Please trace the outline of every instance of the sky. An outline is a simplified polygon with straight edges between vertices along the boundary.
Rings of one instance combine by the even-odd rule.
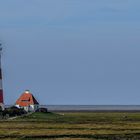
[[[3,45],[3,54],[2,58],[3,76],[4,98],[5,104],[14,104],[18,97],[27,89],[29,89],[41,104],[56,105],[136,105],[140,105],[140,7],[140,0],[19,0],[0,0],[0,40]]]

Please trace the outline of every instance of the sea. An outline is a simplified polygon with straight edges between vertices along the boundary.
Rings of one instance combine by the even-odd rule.
[[[129,112],[127,111],[134,112],[140,112],[140,105],[40,105],[40,108],[47,108],[49,112],[50,111],[54,111],[55,112],[60,111],[64,112],[63,111],[69,112],[73,111],[71,112],[75,111],[76,112],[78,111],[83,112],[81,111],[86,112],[91,112],[89,111],[93,112],[91,111],[96,112],[100,112],[105,111],[105,112],[109,111],[108,112],[112,111],[125,112],[123,111]],[[13,106],[14,105],[5,105],[6,108]]]
[[[133,112],[137,111],[140,112],[140,105],[42,105],[39,107],[44,107],[48,109],[48,111],[133,111],[131,112],[135,111]]]

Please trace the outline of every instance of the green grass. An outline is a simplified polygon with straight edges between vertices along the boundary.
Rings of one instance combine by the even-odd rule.
[[[22,117],[17,119],[17,120],[26,121],[40,121],[56,123],[75,123],[73,124],[79,123],[83,123],[81,124],[88,123],[97,123],[104,122],[102,123],[123,122],[136,122],[140,121],[140,113],[108,113],[98,113],[88,112],[84,113],[78,112],[74,112],[76,113],[46,113],[34,113],[29,116]]]
[[[85,112],[87,113],[80,112],[77,112],[73,113],[34,113],[28,116],[20,117],[10,121],[1,121],[0,124],[0,139],[4,139],[6,140],[10,139],[15,140],[15,139],[28,140],[35,140],[33,139],[42,140],[76,140],[88,140],[92,139],[107,140],[105,139],[111,140],[115,140],[140,139],[140,113],[101,113]]]

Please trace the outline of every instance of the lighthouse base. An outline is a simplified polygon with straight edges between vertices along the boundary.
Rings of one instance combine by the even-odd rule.
[[[3,103],[0,103],[0,106],[2,110],[5,110],[5,107]]]

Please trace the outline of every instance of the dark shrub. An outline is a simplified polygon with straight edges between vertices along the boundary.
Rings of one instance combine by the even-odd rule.
[[[3,111],[3,115],[9,114],[7,115],[11,116],[17,116],[28,113],[23,109],[18,108],[14,106],[13,106],[9,108],[8,108]]]
[[[3,117],[3,112],[4,111],[0,110],[0,119],[4,118]]]
[[[2,107],[0,105],[0,112],[2,112]]]
[[[47,113],[48,112],[47,108],[40,108],[35,111],[38,112]]]

